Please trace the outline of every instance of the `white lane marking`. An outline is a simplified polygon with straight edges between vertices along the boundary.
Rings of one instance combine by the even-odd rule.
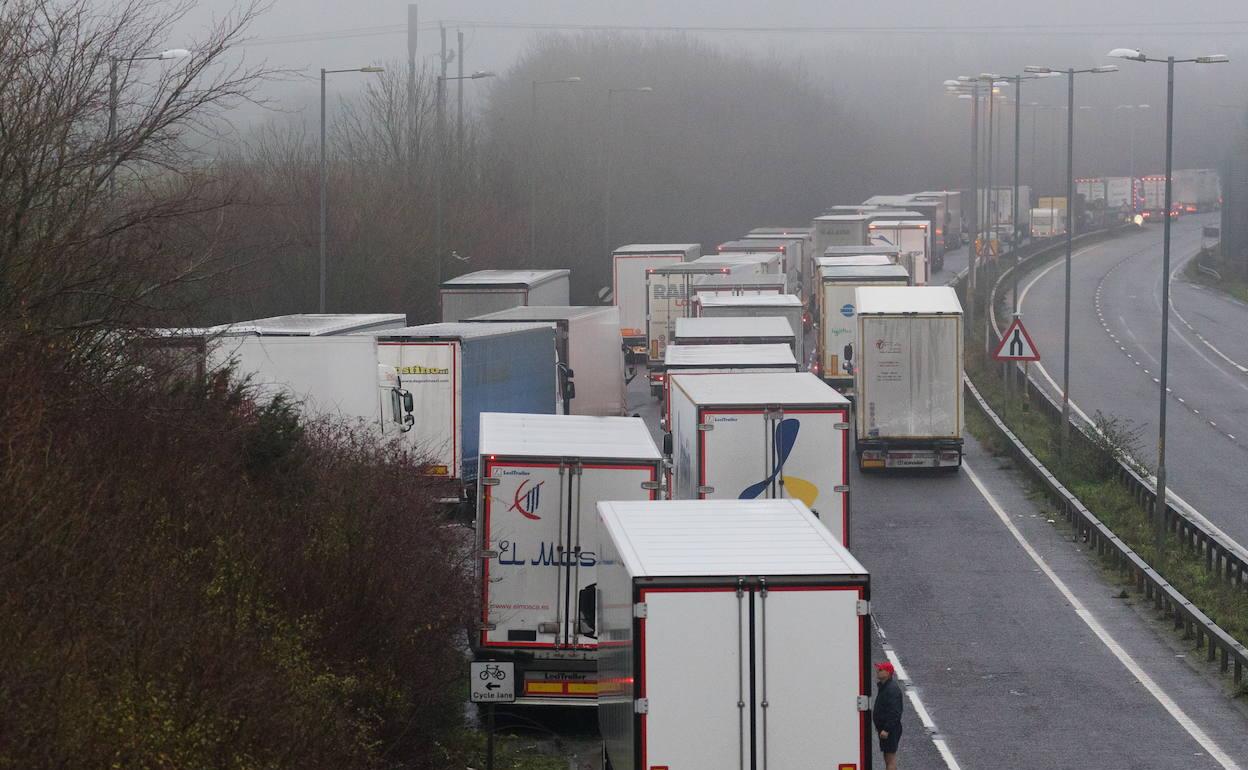
[[[1248,373],[1248,368],[1240,364],[1228,356],[1211,343],[1189,322],[1185,318],[1178,310],[1173,301],[1173,293],[1171,293],[1169,305],[1171,310],[1183,325],[1187,327],[1190,331],[1201,343],[1218,356],[1241,373]],[[1195,259],[1195,254],[1187,260],[1185,260],[1171,272],[1172,281],[1191,259]]]
[[[1239,765],[1216,744],[1173,700],[1114,638],[1074,594],[1021,533],[997,500],[973,471],[964,461],[962,466],[963,470],[1016,541],[1059,591],[1079,617],[1128,671],[1193,739],[1216,761],[1227,770],[1239,770]]]
[[[949,747],[945,738],[940,734],[930,713],[922,701],[912,680],[908,675],[895,651],[889,642],[886,633],[873,616],[872,621],[880,640],[883,651],[894,667],[896,676],[904,685],[903,689],[937,750],[949,770],[961,770],[960,766]]]
[[[1248,550],[1241,545],[1208,519],[1176,492],[1167,488],[1167,501],[1183,511],[1186,516],[1199,524],[1209,532],[1217,536],[1241,558],[1248,558]],[[1025,286],[1020,294],[1019,306],[1021,311],[1025,299],[1029,291],[1047,272],[1063,263],[1059,260],[1032,278]],[[1041,362],[1035,362],[1035,367],[1060,400],[1062,389],[1046,369]],[[1095,422],[1072,398],[1069,402],[1069,408],[1089,426],[1096,430]],[[1150,473],[1146,476],[1156,489],[1156,477]],[[1186,406],[1184,399],[1175,397]],[[1143,465],[1136,460],[1137,467]],[[1088,247],[1080,253],[1094,247]]]

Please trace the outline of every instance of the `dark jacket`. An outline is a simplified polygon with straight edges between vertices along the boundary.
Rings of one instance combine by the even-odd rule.
[[[901,690],[894,676],[878,686],[877,694],[872,716],[876,731],[886,730],[893,731],[900,725],[903,711],[903,699]]]

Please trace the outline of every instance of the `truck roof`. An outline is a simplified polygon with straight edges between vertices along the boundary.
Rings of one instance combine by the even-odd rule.
[[[635,577],[685,577],[756,575],[827,575],[867,577],[869,573],[798,500],[740,500],[615,501],[598,503],[599,515],[629,573]]]
[[[867,212],[868,219],[877,220],[888,218],[926,218],[926,215],[921,212],[907,209],[897,209],[881,207],[877,209]]]
[[[608,417],[577,415],[552,415],[484,412],[480,416],[480,433],[479,454],[486,455],[657,461],[662,458],[643,419],[631,417]]]
[[[790,238],[776,237],[774,238],[747,238],[729,241],[719,244],[717,250],[723,252],[746,252],[762,250],[769,250],[778,252],[786,246],[773,244],[788,244],[801,243],[801,238]]]
[[[788,320],[777,315],[767,317],[701,317],[676,319],[675,340],[694,338],[794,338],[795,334]]]
[[[906,268],[899,264],[877,265],[833,264],[827,265],[820,264],[819,269],[819,274],[822,280],[877,280],[900,279],[908,280],[910,276]]]
[[[815,217],[814,221],[817,222],[825,221],[830,222],[853,222],[864,221],[868,218],[866,214],[826,214]]]
[[[673,375],[672,386],[681,390],[695,403],[705,406],[727,406],[764,404],[787,406],[805,405],[848,407],[850,402],[816,375],[806,372],[782,373],[736,373],[713,377]]]
[[[220,325],[211,329],[212,333],[233,335],[246,334],[284,336],[320,336],[345,334],[403,327],[407,323],[406,314],[290,314]]]
[[[403,328],[370,332],[363,332],[377,337],[379,342],[389,341],[398,342],[413,340],[461,340],[522,333],[540,329],[553,330],[553,323],[513,323],[445,322],[413,326]]]
[[[874,229],[885,228],[908,229],[926,229],[930,224],[925,220],[887,220],[883,219],[873,221],[869,224],[869,228]]]
[[[617,247],[612,253],[619,254],[654,254],[658,255],[669,254],[685,254],[694,249],[700,250],[702,244],[694,243],[660,243],[650,244],[644,243],[642,244],[630,244]]]
[[[892,315],[911,314],[938,315],[942,314],[961,315],[962,309],[954,288],[946,286],[924,286],[922,287],[859,287],[856,292],[857,311],[859,315]]]
[[[647,268],[647,273],[677,273],[706,274],[718,272],[729,273],[735,263],[716,261],[703,261],[708,257],[702,257],[693,261]],[[713,259],[719,255],[706,255]]]
[[[803,238],[812,236],[812,227],[760,227],[751,229],[746,236],[748,238],[793,235]]]
[[[697,263],[745,264],[750,263],[762,263],[778,259],[780,251],[770,250],[752,252],[742,251],[728,251],[712,253],[691,261],[690,264]]]
[[[896,255],[900,254],[898,247],[875,244],[870,245],[839,245],[826,247],[822,257],[851,256],[857,256],[873,254],[887,254]]]
[[[705,307],[803,307],[800,299],[794,295],[788,294],[765,294],[763,295],[730,295],[726,296],[716,295],[699,297],[698,301]]]
[[[896,264],[893,257],[898,253],[894,250],[886,254],[855,254],[828,256],[821,257],[816,260],[816,267],[819,271],[826,267],[843,266],[879,266]]]
[[[780,366],[787,365],[796,366],[797,362],[790,347],[784,343],[759,344],[684,345],[674,343],[666,346],[664,367],[731,366]]]
[[[539,322],[577,319],[616,312],[615,306],[517,306],[465,319],[468,323],[477,322],[515,321],[519,322],[534,321]]]
[[[569,276],[571,271],[567,269],[528,270],[507,270],[491,269],[477,271],[452,278],[442,282],[441,288],[487,287],[492,288],[521,288],[530,287]]]
[[[909,194],[901,195],[879,195],[873,196],[864,201],[864,205],[889,206],[904,206],[912,200],[913,196]]]

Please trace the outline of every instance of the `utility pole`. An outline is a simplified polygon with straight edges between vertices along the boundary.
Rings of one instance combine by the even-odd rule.
[[[435,134],[435,154],[433,166],[435,178],[435,244],[434,265],[435,283],[440,286],[442,278],[444,243],[444,176],[445,166],[443,157],[445,153],[444,131],[445,94],[447,70],[446,30],[440,23],[440,75],[437,80]]]
[[[457,181],[462,166],[464,133],[463,115],[464,93],[464,37],[462,29],[457,29],[457,111],[456,134],[456,158]]]
[[[972,218],[970,243],[968,249],[969,278],[967,296],[967,329],[974,329],[974,318],[977,264],[977,248],[980,224],[979,210],[978,147],[979,123],[979,85],[976,81],[972,90],[971,158],[972,162],[972,195],[974,199],[970,207]]]

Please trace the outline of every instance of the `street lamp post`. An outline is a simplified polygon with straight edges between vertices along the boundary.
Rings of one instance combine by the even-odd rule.
[[[446,81],[460,81],[460,111],[457,118],[456,141],[456,166],[462,161],[463,142],[462,121],[462,81],[494,77],[495,73],[487,71],[476,71],[469,75],[447,76],[441,74],[437,76],[436,90],[435,151],[435,252],[434,257],[435,285],[441,285],[443,260],[446,249],[444,241],[445,219],[445,188],[444,177],[446,173],[445,154],[445,115]]]
[[[385,68],[374,66],[368,66],[360,68],[330,69],[321,68],[320,73],[320,149],[319,182],[319,290],[318,313],[326,313],[327,263],[326,233],[327,229],[327,173],[326,130],[326,83],[328,74],[352,72],[371,73],[383,72]]]
[[[605,176],[603,195],[603,254],[609,254],[611,249],[611,209],[612,175],[613,166],[612,161],[612,99],[615,93],[651,93],[654,88],[650,86],[641,86],[622,88],[608,88],[607,93],[606,125],[604,131],[604,152]]]
[[[1137,206],[1135,182],[1135,163],[1134,158],[1135,136],[1135,127],[1136,121],[1133,114],[1136,109],[1141,111],[1150,109],[1150,105],[1145,104],[1137,105],[1119,105],[1115,107],[1115,111],[1122,110],[1128,112],[1129,132],[1129,167],[1131,212],[1132,220],[1137,212]]]
[[[1070,365],[1072,263],[1073,231],[1074,227],[1073,216],[1074,181],[1073,172],[1073,148],[1075,108],[1074,99],[1075,76],[1079,74],[1100,74],[1114,72],[1118,69],[1115,64],[1083,69],[1068,68],[1063,70],[1037,66],[1024,67],[1026,73],[1051,75],[1064,75],[1068,78],[1067,125],[1067,159],[1066,170],[1067,194],[1066,199],[1067,207],[1065,272],[1063,356],[1063,371],[1060,454],[1063,464],[1067,462],[1069,455],[1070,408],[1069,403]]]
[[[119,96],[119,65],[123,63],[129,63],[141,61],[157,61],[183,59],[191,56],[191,52],[186,49],[177,48],[165,50],[153,55],[142,55],[126,57],[111,57],[109,72],[109,108],[107,132],[107,136],[110,149],[116,139],[117,129],[117,116]],[[115,193],[115,176],[111,167],[108,172],[108,194],[110,201]]]
[[[1170,56],[1164,59],[1150,58],[1137,49],[1117,48],[1107,53],[1109,57],[1141,62],[1165,63],[1167,67],[1167,83],[1164,216],[1161,313],[1162,317],[1159,389],[1158,462],[1154,524],[1155,546],[1159,554],[1165,549],[1165,534],[1168,528],[1167,516],[1166,459],[1166,437],[1168,365],[1168,346],[1172,181],[1174,71],[1176,63],[1214,64],[1229,62],[1229,56],[1219,54],[1180,59]]]
[[[537,175],[536,162],[538,100],[538,88],[543,85],[560,84],[570,84],[582,82],[582,78],[577,75],[563,78],[548,80],[533,80],[532,85],[529,166],[529,249],[530,267],[536,264],[536,181]]]
[[[957,78],[944,81],[944,85],[947,92],[957,95],[959,99],[971,100],[971,187],[972,195],[975,199],[968,208],[971,216],[970,229],[971,237],[968,246],[968,281],[966,294],[967,302],[966,314],[967,316],[966,329],[974,329],[974,296],[976,285],[977,253],[977,241],[979,233],[978,170],[979,106],[979,94],[980,88],[978,80],[965,75]]]

